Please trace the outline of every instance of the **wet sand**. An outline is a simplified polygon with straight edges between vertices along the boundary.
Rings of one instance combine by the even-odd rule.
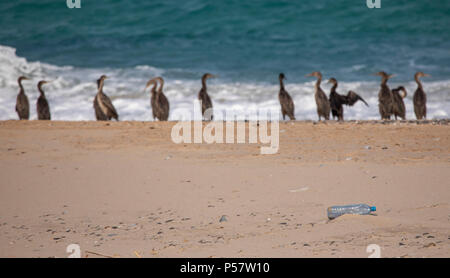
[[[379,244],[382,257],[450,257],[450,129],[448,122],[419,124],[412,122],[383,123],[373,122],[328,123],[298,122],[280,123],[280,149],[276,155],[260,155],[261,144],[174,144],[170,138],[172,123],[148,122],[69,122],[7,121],[0,124],[0,257],[67,257],[66,248],[69,244],[80,244],[81,257],[369,257],[366,249],[369,244]],[[377,207],[376,216],[344,216],[328,222],[326,212],[327,206],[366,203]]]

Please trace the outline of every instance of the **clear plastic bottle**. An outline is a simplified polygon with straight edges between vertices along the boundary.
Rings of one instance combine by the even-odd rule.
[[[376,207],[372,207],[368,205],[364,204],[354,204],[356,205],[337,206],[333,206],[328,208],[327,210],[329,219],[333,219],[345,214],[356,214],[365,215],[369,214],[373,211],[376,211]]]

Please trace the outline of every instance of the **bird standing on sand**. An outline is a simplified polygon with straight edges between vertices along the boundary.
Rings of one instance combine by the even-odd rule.
[[[152,109],[153,117],[161,121],[168,121],[170,106],[167,98],[163,92],[164,81],[162,77],[157,77],[148,81],[145,90],[152,85],[151,94],[151,105]],[[158,84],[158,80],[160,82],[160,86],[158,90],[156,88]]]
[[[391,78],[395,76],[394,74],[390,75],[382,71],[375,74],[375,75],[380,76],[382,77],[381,86],[378,97],[379,99],[379,112],[382,120],[385,120],[386,118],[388,121],[393,113],[393,96],[392,92],[387,84],[387,81]]]
[[[18,78],[18,82],[20,90],[16,100],[16,111],[18,115],[20,120],[28,120],[29,118],[29,103],[28,98],[25,93],[22,85],[22,81],[25,80],[29,80],[29,78],[22,76]]]
[[[426,119],[427,113],[427,109],[426,105],[427,99],[426,93],[424,92],[422,84],[419,78],[422,77],[427,77],[431,76],[422,72],[417,72],[415,75],[415,80],[418,86],[418,87],[415,92],[413,98],[414,110],[417,120]]]
[[[402,86],[399,87],[394,89],[392,89],[393,99],[393,113],[396,121],[398,116],[404,120],[406,119],[406,110],[405,105],[403,99],[407,96],[407,92],[405,88]],[[399,93],[402,92],[401,94]]]
[[[330,110],[330,104],[328,99],[326,95],[320,86],[322,78],[322,74],[319,72],[314,72],[305,76],[310,77],[316,77],[317,81],[315,85],[315,99],[317,107],[317,113],[320,121],[322,116],[323,117],[327,120],[329,120]]]
[[[346,95],[341,95],[336,92],[338,85],[338,81],[334,78],[330,78],[328,82],[329,83],[333,84],[332,89],[331,87],[329,98],[330,106],[333,118],[337,117],[339,121],[344,121],[344,112],[343,105],[353,106],[358,100],[362,101],[367,106],[369,106],[365,100],[353,91],[349,91]]]
[[[107,121],[108,119],[104,113],[102,111],[98,103],[97,97],[95,97],[93,102],[93,106],[94,108],[97,121]],[[100,79],[101,81],[100,77],[97,81],[97,89],[101,88],[100,87]]]
[[[103,75],[100,78],[98,89],[98,94],[97,92],[96,98],[98,105],[98,106],[107,119],[105,120],[110,120],[113,118],[118,121],[119,121],[119,117],[117,112],[111,101],[107,95],[103,93],[104,80],[107,79],[107,76]],[[95,101],[94,103],[94,110],[95,108]]]
[[[285,89],[284,86],[283,80],[285,79],[285,75],[281,72],[279,75],[280,88],[278,96],[281,107],[282,117],[283,115],[283,120],[285,120],[286,115],[289,116],[290,120],[296,120],[295,117],[295,107],[293,101],[291,97]]]
[[[149,86],[153,85],[153,86],[150,91],[151,92],[150,103],[150,104],[152,108],[153,119],[155,120],[157,118],[158,112],[158,108],[156,99],[157,95],[157,90],[156,90],[158,83],[156,78],[153,78],[147,82],[146,89],[145,87],[144,92]]]
[[[38,116],[38,120],[51,120],[51,117],[49,105],[44,92],[42,88],[43,85],[48,83],[48,81],[40,81],[37,86],[40,93],[40,95],[38,99],[37,100],[36,107]]]
[[[212,107],[213,107],[211,99],[207,92],[207,88],[206,81],[209,78],[213,78],[217,76],[207,73],[202,76],[202,87],[198,94],[198,98],[201,102],[202,116],[207,120],[213,120],[213,114]],[[205,118],[205,110],[210,109],[208,117]]]

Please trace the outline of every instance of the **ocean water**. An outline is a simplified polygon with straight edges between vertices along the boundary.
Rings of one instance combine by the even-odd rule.
[[[229,109],[270,108],[279,109],[277,75],[283,71],[287,77],[286,88],[293,98],[296,105],[297,120],[317,120],[313,91],[314,80],[304,75],[313,71],[322,71],[325,80],[333,76],[340,81],[338,90],[341,94],[353,89],[368,101],[369,108],[360,103],[345,110],[345,119],[379,119],[377,97],[380,79],[372,73],[383,70],[397,75],[389,83],[391,87],[404,85],[409,92],[406,100],[407,118],[414,119],[412,98],[416,85],[412,77],[417,70],[431,74],[431,78],[423,78],[424,87],[428,95],[428,118],[448,118],[450,113],[450,1],[442,0],[382,0],[382,9],[367,9],[366,0],[238,1],[214,1],[136,0],[124,1],[102,0],[81,0],[82,9],[68,9],[65,0],[22,0],[0,2],[0,112],[0,120],[16,119],[15,100],[18,90],[17,77],[24,74],[33,80],[23,82],[31,107],[31,119],[36,119],[35,103],[38,96],[37,82],[44,79],[53,81],[44,87],[54,120],[95,120],[92,102],[96,92],[96,79],[103,74],[109,75],[104,90],[111,98],[122,120],[152,121],[149,92],[143,92],[147,79],[160,75],[166,79],[165,92],[171,104],[170,120],[184,119],[193,112],[193,103],[201,86],[200,78],[206,71],[220,76],[208,81],[208,89],[215,107],[216,118],[220,118],[220,110]],[[322,88],[329,93],[330,86],[324,82]]]

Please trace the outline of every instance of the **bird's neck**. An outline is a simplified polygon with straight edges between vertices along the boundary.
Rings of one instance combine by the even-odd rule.
[[[282,79],[281,78],[279,79],[280,85],[280,89],[284,90],[284,84]]]
[[[423,89],[422,84],[418,76],[415,76],[415,80],[417,84],[420,89]]]
[[[202,78],[202,88],[206,90],[207,88],[206,82],[206,78]]]
[[[21,82],[22,82],[21,79],[18,83],[20,91],[19,92],[20,94],[24,94],[24,89]]]
[[[384,77],[383,76],[381,84],[383,85],[387,85],[388,78]]]
[[[162,93],[164,85],[164,82],[161,78],[160,83],[161,81],[160,87],[158,91],[159,94]]]
[[[42,86],[38,86],[38,89],[41,95],[41,96],[45,97],[45,94],[42,88],[40,87]]]
[[[317,91],[318,88],[319,89],[321,84],[322,78],[320,75],[317,80],[315,86]]]
[[[331,92],[334,93],[335,93],[338,86],[338,84],[336,83],[334,83],[331,89]]]
[[[98,93],[103,93],[104,80],[100,80],[100,82],[98,88]]]

